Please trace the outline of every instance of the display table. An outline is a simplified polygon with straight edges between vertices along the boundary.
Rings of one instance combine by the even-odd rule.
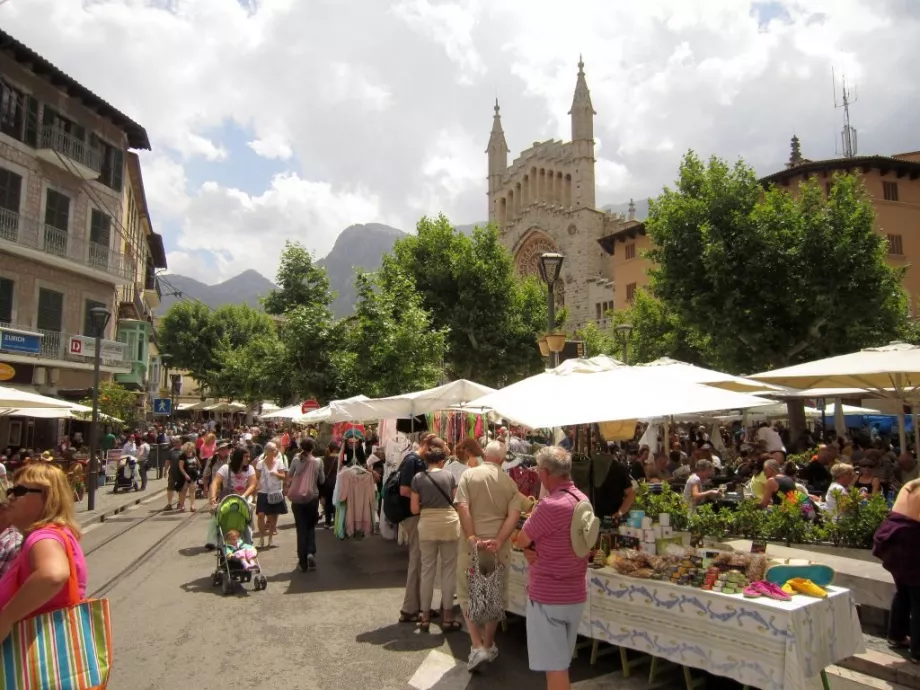
[[[588,602],[584,610],[591,623],[581,626],[580,634],[621,647],[635,650],[682,665],[701,669],[764,690],[801,690],[820,686],[820,674],[823,669],[864,649],[862,633],[850,590],[831,587],[826,600],[797,596],[787,603],[763,598],[751,599],[657,581],[626,577],[609,568],[588,569]],[[522,553],[513,551],[509,581],[509,611],[522,614],[528,566]]]

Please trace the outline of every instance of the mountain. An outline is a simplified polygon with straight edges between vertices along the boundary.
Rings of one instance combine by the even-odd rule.
[[[346,316],[352,313],[356,300],[356,292],[354,284],[356,270],[375,271],[380,267],[383,255],[391,251],[395,242],[406,235],[403,231],[383,224],[369,223],[353,225],[347,228],[339,235],[331,252],[316,264],[326,268],[331,288],[338,295],[332,305],[334,314],[338,317]]]
[[[162,304],[158,313],[165,313],[173,303],[181,298],[171,293],[179,292],[185,297],[200,301],[213,308],[229,304],[247,304],[253,307],[259,307],[259,298],[264,296],[276,287],[273,283],[254,270],[248,270],[223,282],[210,286],[188,277],[175,274],[164,276],[165,280],[161,280]]]

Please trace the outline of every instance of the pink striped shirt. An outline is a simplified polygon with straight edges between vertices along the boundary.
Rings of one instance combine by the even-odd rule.
[[[571,546],[571,524],[575,506],[582,500],[588,500],[586,496],[573,485],[572,481],[558,487],[538,503],[522,529],[533,542],[537,553],[537,560],[530,565],[528,593],[530,599],[536,602],[549,605],[562,605],[580,603],[587,601],[587,584],[586,577],[588,558],[578,558]]]

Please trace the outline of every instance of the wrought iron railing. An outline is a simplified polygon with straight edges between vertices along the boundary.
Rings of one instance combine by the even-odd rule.
[[[6,241],[71,261],[120,278],[130,278],[131,268],[124,255],[104,245],[78,237],[72,236],[68,231],[42,223],[7,209],[0,208],[0,241]]]
[[[96,172],[101,172],[103,165],[103,153],[100,148],[92,146],[85,141],[75,137],[56,125],[43,125],[41,132],[41,138],[39,148],[51,149],[59,154]]]

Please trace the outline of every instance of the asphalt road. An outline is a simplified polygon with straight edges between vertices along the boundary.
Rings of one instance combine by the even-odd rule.
[[[162,501],[154,500],[90,528],[83,540],[89,563],[89,595],[109,598],[113,617],[115,662],[109,690],[218,689],[229,687],[295,690],[365,688],[369,690],[445,690],[544,687],[543,678],[527,670],[524,622],[512,622],[507,632],[499,634],[500,659],[473,677],[464,669],[470,641],[464,632],[442,635],[434,624],[429,635],[420,634],[413,626],[397,623],[407,558],[403,549],[379,538],[342,542],[323,529],[318,532],[318,571],[303,574],[296,570],[293,523],[289,515],[282,518],[275,548],[260,553],[269,588],[259,592],[240,588],[227,597],[210,584],[216,558],[203,548],[207,514],[158,513]],[[606,656],[590,667],[586,649],[573,665],[573,679],[580,690],[649,688],[646,669],[640,669],[627,682],[622,679],[616,655]],[[654,687],[683,687],[676,668]]]

